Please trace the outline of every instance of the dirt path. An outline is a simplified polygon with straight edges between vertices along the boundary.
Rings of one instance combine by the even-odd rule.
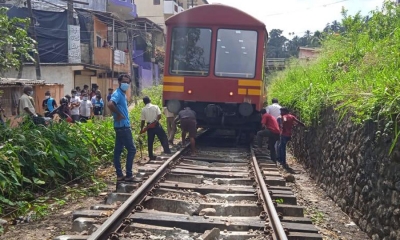
[[[323,236],[327,240],[366,240],[370,239],[366,233],[362,232],[358,226],[352,221],[348,215],[344,213],[336,203],[326,195],[326,194],[309,175],[301,164],[291,155],[288,156],[288,164],[293,171],[291,171],[295,178],[295,182],[288,185],[292,186],[298,201],[298,205],[305,206],[305,213],[306,217],[311,218]]]

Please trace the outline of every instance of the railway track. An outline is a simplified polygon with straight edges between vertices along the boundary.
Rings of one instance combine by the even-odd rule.
[[[170,157],[153,161],[139,168],[139,181],[132,183],[118,183],[116,192],[110,193],[104,203],[93,206],[87,210],[80,210],[73,213],[73,230],[77,235],[56,236],[56,240],[140,239],[205,239],[209,240],[220,239],[234,240],[249,239],[322,239],[317,230],[312,224],[310,219],[304,218],[303,208],[297,205],[295,197],[278,170],[276,164],[271,161],[266,153],[256,153],[248,146],[235,146],[235,139],[228,134],[202,133],[197,142],[199,152],[196,157],[187,155],[187,146]]]

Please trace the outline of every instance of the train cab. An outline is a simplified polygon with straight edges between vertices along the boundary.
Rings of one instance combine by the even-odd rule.
[[[167,31],[167,44],[164,71],[163,88],[163,103],[171,112],[178,113],[186,104],[197,113],[198,127],[227,128],[236,129],[255,128],[260,122],[260,110],[263,106],[264,87],[263,83],[265,51],[267,36],[265,24],[245,13],[235,8],[219,4],[212,4],[197,7],[187,10],[172,17],[166,21]]]

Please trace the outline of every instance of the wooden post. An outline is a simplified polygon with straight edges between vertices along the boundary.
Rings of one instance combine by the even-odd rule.
[[[38,44],[36,34],[35,26],[34,21],[35,21],[33,13],[32,8],[31,0],[27,0],[27,5],[30,17],[30,26],[31,36],[33,40],[35,40],[36,43],[35,44],[36,53],[34,53],[35,64],[36,74],[36,78],[37,80],[41,80],[41,75],[40,62]]]

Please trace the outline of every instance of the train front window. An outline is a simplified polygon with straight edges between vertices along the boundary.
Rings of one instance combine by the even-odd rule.
[[[257,31],[225,29],[218,29],[215,69],[215,75],[219,77],[249,78],[255,78],[257,49]]]
[[[172,34],[171,55],[169,71],[171,75],[184,75],[207,76],[209,73],[210,63],[211,41],[212,33],[211,29],[201,28],[193,28],[179,27],[173,29]]]

